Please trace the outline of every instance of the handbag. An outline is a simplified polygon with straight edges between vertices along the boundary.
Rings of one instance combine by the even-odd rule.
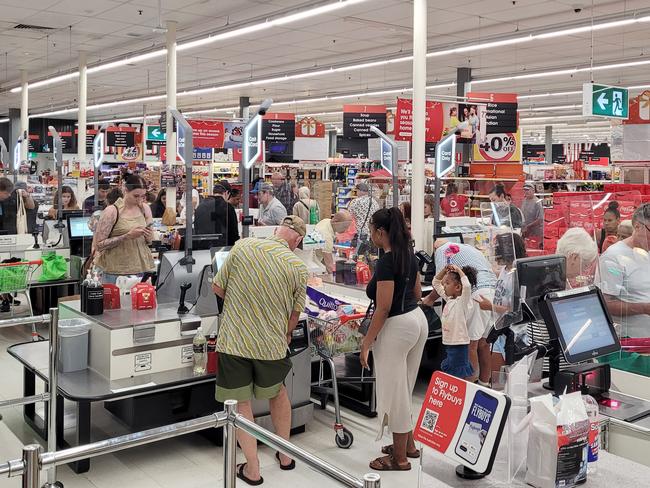
[[[42,273],[39,278],[39,282],[56,281],[65,278],[67,273],[67,263],[64,257],[53,252],[49,253],[44,253],[42,256]]]
[[[20,190],[16,192],[17,194],[17,203],[16,226],[16,234],[28,234],[27,214],[23,199]]]
[[[424,314],[427,320],[428,328],[428,338],[430,338],[441,333],[441,329],[442,327],[440,318],[433,308],[425,305],[419,305]]]

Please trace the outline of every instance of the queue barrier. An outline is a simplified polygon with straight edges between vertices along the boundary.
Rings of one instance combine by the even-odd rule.
[[[49,314],[0,320],[0,328],[11,327],[22,325],[31,325],[35,328],[36,324],[48,323],[49,335],[49,364],[47,392],[32,396],[0,401],[0,408],[31,404],[39,402],[47,402],[47,446],[49,451],[56,451],[57,445],[57,434],[56,429],[57,407],[56,394],[58,387],[58,362],[59,336],[58,332],[59,312],[58,308],[50,308]],[[56,482],[56,465],[53,464],[48,470],[47,476],[48,486],[55,486]]]
[[[14,477],[22,476],[22,488],[40,488],[40,471],[72,462],[151,443],[210,428],[223,428],[224,488],[236,488],[236,430],[240,429],[252,436],[262,443],[311,468],[335,481],[341,486],[353,488],[380,488],[380,476],[375,473],[368,473],[359,479],[306,451],[275,434],[261,427],[237,413],[237,401],[227,400],[224,404],[225,410],[203,417],[117,437],[60,451],[43,452],[43,448],[37,444],[24,446],[21,459],[12,460],[0,465],[0,476]]]

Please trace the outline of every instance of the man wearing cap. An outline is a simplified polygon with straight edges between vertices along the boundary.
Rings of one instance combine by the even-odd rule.
[[[335,264],[333,256],[334,248],[334,243],[336,239],[336,234],[342,233],[348,230],[352,223],[352,216],[350,212],[344,210],[338,212],[331,218],[323,219],[315,226],[315,230],[320,234],[324,242],[323,248],[315,251],[316,256],[325,266],[329,274],[335,271]]]
[[[533,183],[527,182],[523,185],[524,193],[524,199],[521,205],[521,210],[523,215],[522,236],[526,238],[531,238],[537,240],[540,245],[543,243],[543,208],[541,200],[535,196],[535,189]]]
[[[213,189],[213,196],[204,198],[194,212],[194,231],[196,235],[215,234],[223,235],[223,245],[232,246],[239,240],[239,232],[236,212],[234,208],[227,200],[230,196],[231,186],[226,180],[216,183]]]
[[[287,216],[287,211],[283,204],[274,196],[274,186],[268,183],[264,183],[260,185],[258,196],[260,205],[259,209],[258,224],[263,225],[280,225],[285,217]]]
[[[356,186],[356,192],[357,196],[349,205],[348,209],[353,215],[357,230],[358,236],[369,236],[369,224],[370,218],[376,211],[380,209],[380,206],[376,199],[375,199],[368,194],[369,190],[368,184],[364,183],[358,183]]]
[[[224,300],[217,342],[219,374],[217,378],[216,398],[219,403],[231,398],[237,400],[239,413],[253,422],[251,403],[252,398],[269,400],[272,421],[276,433],[285,439],[289,438],[291,423],[291,405],[283,383],[293,364],[287,354],[287,346],[305,306],[308,271],[305,264],[293,253],[306,234],[306,224],[298,216],[288,216],[282,220],[274,236],[265,239],[245,238],[235,244],[213,281],[213,291]],[[249,484],[257,485],[262,483],[256,440],[239,429],[237,436],[247,462],[237,467],[237,477]],[[275,454],[283,470],[293,469],[296,463],[285,455]]]

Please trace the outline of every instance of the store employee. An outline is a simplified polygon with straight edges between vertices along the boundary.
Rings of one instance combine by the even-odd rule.
[[[324,245],[322,250],[316,250],[316,255],[319,260],[322,261],[326,268],[328,273],[335,272],[335,265],[333,256],[334,248],[334,243],[336,239],[336,234],[346,232],[351,225],[353,217],[350,212],[343,210],[335,214],[331,219],[327,218],[322,220],[316,225],[315,230],[323,237]]]
[[[8,234],[17,234],[17,228],[18,198],[22,198],[26,210],[34,210],[36,207],[35,203],[29,194],[24,189],[16,189],[11,181],[7,178],[2,177],[0,180],[0,232]]]

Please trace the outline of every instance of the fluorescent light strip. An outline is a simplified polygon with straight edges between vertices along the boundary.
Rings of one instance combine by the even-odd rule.
[[[642,66],[650,64],[650,59],[647,59],[639,61],[629,62],[609,64],[590,67],[575,68],[556,70],[526,74],[492,78],[472,80],[472,85],[493,83],[505,81],[512,81],[537,78],[550,77],[594,71],[600,71],[624,68],[631,67]]]
[[[582,104],[574,104],[572,105],[563,105],[551,106],[537,107],[521,108],[517,110],[520,112],[534,112],[538,111],[559,110],[566,110],[582,108]]]
[[[8,118],[0,118],[0,123],[6,123],[10,121],[10,119]]]
[[[529,42],[533,40],[545,39],[570,35],[593,30],[601,30],[650,21],[650,15],[638,18],[592,24],[580,27],[565,29],[539,34],[532,34],[513,38],[487,42],[430,52],[426,57],[436,57]],[[368,0],[342,0],[334,3],[249,26],[218,34],[201,39],[178,44],[177,51],[182,51],[227,39],[252,33],[312,17],[361,3]],[[161,56],[167,52],[164,48],[148,53],[92,67],[87,70],[89,74]],[[356,69],[363,69],[395,63],[412,61],[412,55],[388,60],[359,64],[345,68],[349,70]],[[73,72],[28,84],[30,88],[36,88],[78,77],[78,72]],[[16,87],[10,90],[13,94],[21,91],[22,87]],[[331,73],[338,72],[334,68]]]
[[[532,121],[547,120],[583,120],[587,121],[587,119],[592,120],[595,118],[593,117],[586,117],[582,115],[564,115],[560,116],[551,116],[529,117],[520,119],[520,123],[524,123]]]
[[[193,41],[177,44],[177,51],[182,51],[228,39],[249,34],[274,27],[280,26],[325,14],[367,1],[368,0],[340,0],[333,3],[288,15],[256,24],[236,29]],[[94,66],[87,69],[87,73],[91,74],[164,56],[167,52],[166,47],[138,55]],[[32,89],[57,83],[79,77],[79,71],[56,76],[43,80],[30,83],[28,88]],[[23,88],[19,86],[11,89],[10,93],[19,93]]]

